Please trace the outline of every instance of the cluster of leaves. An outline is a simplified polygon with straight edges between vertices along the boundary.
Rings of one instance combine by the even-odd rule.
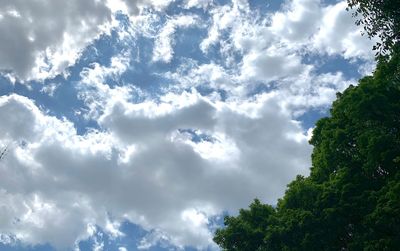
[[[400,0],[347,0],[349,8],[355,9],[354,16],[359,17],[356,22],[357,25],[362,25],[366,34],[371,38],[378,36],[380,41],[373,48],[377,51],[377,55],[383,55],[391,52],[392,49],[395,44],[399,43],[400,39]]]
[[[337,94],[337,99],[333,104],[330,117],[318,121],[310,143],[314,146],[311,172],[309,177],[298,176],[294,181],[290,183],[283,198],[279,200],[276,207],[261,204],[257,199],[252,203],[249,209],[242,209],[237,217],[228,216],[224,219],[226,227],[216,231],[214,241],[225,250],[253,251],[258,250],[358,250],[372,251],[379,250],[398,250],[400,246],[400,72],[400,53],[395,51],[391,57],[382,57],[373,76],[362,78],[358,86],[351,86],[341,94]]]

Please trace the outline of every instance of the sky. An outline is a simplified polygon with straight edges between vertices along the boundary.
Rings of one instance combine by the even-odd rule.
[[[343,1],[303,0],[117,0],[0,0],[0,149],[6,149],[6,154],[0,162],[0,249],[8,251],[101,250],[129,251],[136,250],[219,250],[212,240],[214,230],[222,225],[224,215],[236,215],[240,208],[245,208],[256,198],[273,206],[284,193],[287,184],[298,175],[308,175],[312,148],[308,143],[317,119],[329,115],[329,108],[338,93],[372,71],[374,64],[371,40],[363,36]]]

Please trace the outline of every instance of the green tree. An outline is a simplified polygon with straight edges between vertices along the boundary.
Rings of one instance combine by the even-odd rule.
[[[225,229],[218,229],[215,234],[214,241],[220,245],[224,250],[251,251],[256,251],[262,245],[265,233],[275,213],[275,209],[268,205],[262,205],[257,198],[250,206],[250,210],[241,209],[237,217],[226,216],[223,223],[229,227]]]
[[[378,50],[377,54],[384,54],[391,51],[393,46],[400,41],[400,0],[347,0],[349,7],[356,10],[353,16],[359,17],[356,22],[357,25],[363,25],[366,33],[370,38],[378,36],[381,41],[374,46],[374,49]]]
[[[367,250],[397,250],[400,245],[400,96],[400,53],[395,50],[391,56],[381,57],[374,75],[361,79],[358,86],[351,86],[341,94],[337,94],[337,100],[333,103],[330,117],[318,120],[310,143],[314,146],[310,176],[306,177],[299,176],[289,184],[286,192],[275,208],[254,201],[249,210],[241,210],[237,217],[226,217],[225,222],[226,227],[217,231],[214,240],[218,244],[225,250]]]

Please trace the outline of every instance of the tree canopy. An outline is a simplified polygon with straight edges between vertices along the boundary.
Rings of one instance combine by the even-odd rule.
[[[380,40],[373,49],[377,50],[377,54],[383,55],[391,51],[394,45],[400,41],[400,0],[347,0],[349,7],[356,10],[353,16],[359,17],[356,22],[357,25],[363,25],[365,32],[370,38],[378,36]]]
[[[310,177],[299,176],[290,183],[283,198],[279,200],[276,207],[265,205],[256,200],[251,204],[249,209],[242,209],[237,217],[227,216],[225,220],[225,228],[218,229],[213,240],[225,250],[239,250],[243,251],[268,250],[361,250],[369,251],[378,250],[397,250],[400,246],[400,97],[400,52],[395,50],[391,56],[381,57],[373,76],[363,77],[357,86],[351,86],[342,93],[338,93],[337,99],[333,104],[330,117],[324,118],[318,121],[310,143],[314,146]]]

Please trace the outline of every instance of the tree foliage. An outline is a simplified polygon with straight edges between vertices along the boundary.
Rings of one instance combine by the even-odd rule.
[[[227,250],[231,250],[244,251],[249,250],[256,251],[261,245],[264,238],[264,234],[267,230],[268,226],[271,225],[271,219],[275,212],[274,208],[268,205],[261,204],[259,200],[256,199],[250,206],[250,210],[241,209],[238,217],[233,217],[227,216],[224,220],[225,225],[229,225],[229,228],[217,230],[214,240],[223,248]]]
[[[318,121],[310,143],[314,146],[310,177],[299,176],[290,183],[283,198],[279,200],[276,207],[261,204],[257,199],[248,210],[242,209],[237,217],[229,216],[225,218],[225,228],[217,230],[214,241],[225,250],[280,250],[363,250],[367,251],[380,250],[398,250],[400,245],[400,81],[400,53],[395,51],[390,57],[381,57],[374,75],[361,79],[358,86],[351,86],[341,94],[337,94],[337,99],[333,104],[330,117],[324,118]]]
[[[391,51],[394,45],[400,41],[400,0],[347,0],[349,7],[356,10],[353,16],[359,17],[356,22],[357,25],[363,25],[366,33],[370,38],[378,36],[381,41],[374,46],[374,49],[378,51],[377,54],[383,55]]]

